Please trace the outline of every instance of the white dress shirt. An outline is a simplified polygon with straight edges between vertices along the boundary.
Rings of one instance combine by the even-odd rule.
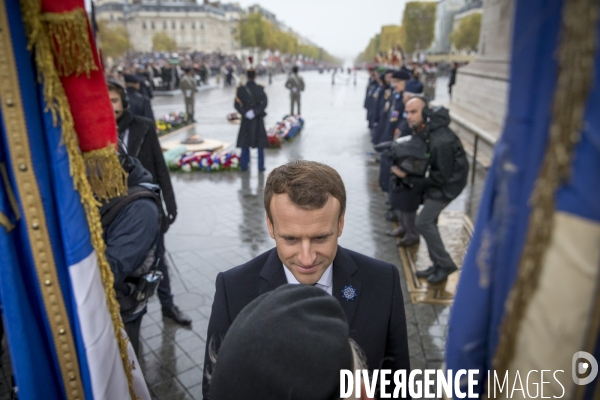
[[[332,265],[330,265],[325,271],[322,276],[319,280],[314,286],[322,289],[326,291],[330,295],[332,295]],[[282,265],[287,279],[288,284],[300,284],[291,272],[286,266]]]

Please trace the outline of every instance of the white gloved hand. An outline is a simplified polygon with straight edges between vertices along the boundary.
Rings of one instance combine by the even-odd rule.
[[[255,116],[254,110],[250,110],[248,111],[247,111],[245,115],[247,119],[252,120]]]

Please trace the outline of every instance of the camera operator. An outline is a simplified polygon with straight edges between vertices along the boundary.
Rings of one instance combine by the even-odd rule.
[[[146,311],[147,299],[154,294],[162,275],[157,269],[163,255],[161,226],[163,218],[159,187],[152,184],[152,175],[142,167],[140,161],[125,154],[120,154],[121,165],[128,174],[128,194],[108,201],[100,207],[100,212],[106,246],[106,256],[114,276],[114,286],[120,306],[121,317],[134,351],[138,354],[141,320]]]
[[[463,147],[459,139],[449,127],[450,119],[448,110],[442,107],[429,108],[425,99],[421,97],[414,97],[406,103],[406,118],[409,125],[415,132],[415,136],[423,139],[428,146],[429,158],[429,176],[421,177],[409,176],[399,168],[393,167],[391,171],[408,185],[415,187],[421,187],[424,193],[424,206],[417,218],[416,223],[417,230],[425,239],[433,265],[425,271],[420,271],[417,276],[426,277],[429,283],[434,284],[444,282],[450,274],[458,269],[446,250],[440,236],[437,225],[437,221],[440,213],[449,203],[460,194],[466,185],[469,166]]]
[[[398,215],[398,228],[387,232],[387,236],[402,237],[397,243],[399,247],[406,247],[413,246],[419,243],[419,234],[416,228],[416,215],[423,198],[423,189],[419,186],[413,187],[405,183],[394,173],[391,178],[390,187],[390,204],[393,211]],[[404,105],[412,98],[423,93],[423,86],[418,80],[411,80],[406,82],[405,89],[403,93],[402,98]],[[394,138],[411,136],[413,132],[405,118],[403,118],[394,134]],[[414,137],[414,140],[422,140],[422,138]],[[405,174],[410,172],[404,170]],[[396,165],[395,168],[401,168]]]

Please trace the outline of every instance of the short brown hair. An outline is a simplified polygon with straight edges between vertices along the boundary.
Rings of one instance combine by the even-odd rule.
[[[336,170],[324,164],[312,161],[296,160],[278,167],[269,174],[264,191],[264,203],[268,218],[273,222],[270,206],[273,195],[278,194],[287,194],[292,203],[301,208],[307,210],[321,209],[325,205],[331,195],[340,202],[340,219],[345,211],[346,205],[346,193],[344,183]]]

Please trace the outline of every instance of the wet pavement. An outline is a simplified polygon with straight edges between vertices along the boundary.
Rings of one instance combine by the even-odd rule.
[[[408,290],[406,276],[395,240],[384,235],[393,225],[384,219],[386,198],[377,185],[379,166],[368,153],[371,147],[363,105],[367,74],[358,74],[356,87],[348,76],[339,74],[333,87],[330,74],[303,73],[307,88],[301,100],[305,126],[300,136],[280,149],[267,149],[265,153],[266,174],[258,174],[256,154],[252,152],[251,170],[247,172],[173,173],[172,178],[178,205],[178,218],[166,236],[166,246],[171,264],[171,282],[176,304],[194,320],[191,328],[180,327],[162,316],[158,300],[153,298],[143,319],[141,333],[140,362],[153,398],[162,400],[183,399],[200,399],[207,326],[215,290],[214,283],[217,274],[247,261],[275,246],[266,229],[262,192],[265,179],[270,170],[291,160],[308,159],[325,163],[337,169],[345,183],[348,197],[345,229],[339,243],[345,247],[393,264],[399,268],[408,325],[409,347],[412,368],[438,368],[442,364],[450,306],[413,303]],[[168,140],[178,140],[196,133],[203,137],[235,143],[238,127],[227,122],[226,115],[233,111],[234,87],[204,90],[196,95],[196,127]],[[284,76],[276,76],[271,86],[262,78],[269,101],[265,122],[267,126],[274,124],[289,111],[289,95],[284,86]],[[467,188],[462,195],[448,206],[448,210],[454,212],[466,211],[472,219],[476,210],[485,171],[478,171],[477,186]],[[156,117],[185,109],[181,95],[158,97],[152,101]],[[445,83],[443,79],[438,86],[439,100],[444,101]]]

